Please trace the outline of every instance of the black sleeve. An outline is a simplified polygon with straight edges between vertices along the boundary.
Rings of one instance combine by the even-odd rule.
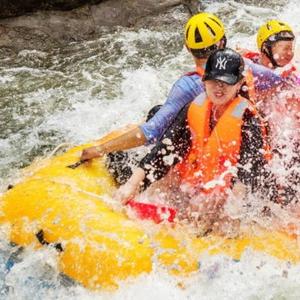
[[[187,118],[187,113],[189,105],[186,105],[181,111],[169,128],[167,130],[162,138],[155,146],[140,162],[139,167],[145,171],[146,175],[144,182],[144,188],[146,188],[152,183],[160,179],[166,175],[172,166],[178,163],[186,154],[188,152],[191,145],[191,135],[190,131],[188,127]]]
[[[240,181],[246,185],[251,187],[252,192],[259,190],[264,193],[268,193],[272,198],[276,192],[276,185],[273,177],[266,167],[268,163],[264,157],[264,139],[262,133],[262,122],[259,117],[255,116],[247,109],[242,120],[244,121],[242,128],[242,137],[240,153],[240,157],[238,165],[238,171],[237,176]]]

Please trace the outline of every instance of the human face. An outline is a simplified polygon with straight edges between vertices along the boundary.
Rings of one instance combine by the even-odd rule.
[[[294,55],[294,41],[276,41],[272,47],[272,51],[274,59],[280,67],[282,67],[288,64],[292,59]]]
[[[240,81],[234,85],[230,85],[222,81],[218,80],[207,80],[205,81],[204,82],[205,86],[207,95],[214,105],[224,105],[228,103],[231,100],[235,98],[241,86],[242,82],[243,81]]]

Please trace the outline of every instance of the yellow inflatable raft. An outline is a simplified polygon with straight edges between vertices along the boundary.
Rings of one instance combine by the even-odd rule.
[[[62,155],[36,163],[26,170],[27,176],[18,184],[3,195],[0,200],[0,224],[8,224],[10,228],[10,240],[18,245],[42,247],[48,244],[55,246],[59,252],[59,264],[61,271],[86,287],[94,289],[117,287],[119,282],[123,280],[133,278],[145,273],[149,273],[158,266],[174,275],[185,276],[198,271],[201,255],[206,254],[212,255],[223,254],[238,260],[245,249],[249,248],[266,253],[279,259],[296,263],[300,261],[299,247],[295,238],[279,232],[267,232],[255,229],[255,233],[235,239],[226,239],[216,236],[209,236],[202,238],[193,237],[186,231],[177,225],[169,224],[158,225],[153,223],[143,227],[145,222],[129,217],[119,209],[113,209],[109,199],[115,188],[114,183],[100,159],[83,165],[73,170],[65,167],[77,161],[82,149],[91,145],[84,145],[72,149]]]

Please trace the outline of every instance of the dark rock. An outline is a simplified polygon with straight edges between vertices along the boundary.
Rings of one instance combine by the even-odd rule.
[[[198,0],[111,0],[103,1],[95,0],[91,1],[75,0],[58,0],[46,1],[30,0],[20,1],[15,0],[11,1],[1,0],[1,6],[5,4],[6,12],[10,5],[15,8],[18,1],[23,3],[22,10],[28,3],[28,7],[50,8],[65,9],[79,5],[84,2],[89,4],[68,11],[46,10],[42,10],[17,17],[0,19],[0,47],[10,48],[17,52],[23,49],[28,49],[45,50],[51,47],[56,47],[74,41],[78,41],[87,40],[99,37],[103,31],[103,28],[113,31],[116,26],[129,26],[148,27],[153,24],[156,26],[170,25],[177,22],[176,15],[173,10],[180,7],[180,13],[185,12],[187,19],[191,13],[195,13],[199,4]],[[33,6],[35,2],[37,6]]]
[[[38,10],[70,10],[81,6],[87,4],[96,4],[101,2],[104,0],[21,0],[23,1],[17,0],[0,0],[0,18],[4,18],[18,16],[25,14],[25,13],[34,12]]]
[[[182,5],[182,0],[163,0],[165,1],[157,0],[112,0],[110,1],[106,1],[97,5],[91,6],[91,11],[94,22],[96,28],[103,25],[110,26],[115,25],[126,26],[130,26],[134,25],[137,21],[144,17],[149,16],[153,16],[162,13],[171,8],[177,6]]]

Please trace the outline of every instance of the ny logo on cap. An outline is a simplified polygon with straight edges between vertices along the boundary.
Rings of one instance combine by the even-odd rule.
[[[228,61],[227,62],[226,57],[221,58],[220,56],[217,60],[216,66],[214,66],[220,70],[226,70],[226,65]]]

